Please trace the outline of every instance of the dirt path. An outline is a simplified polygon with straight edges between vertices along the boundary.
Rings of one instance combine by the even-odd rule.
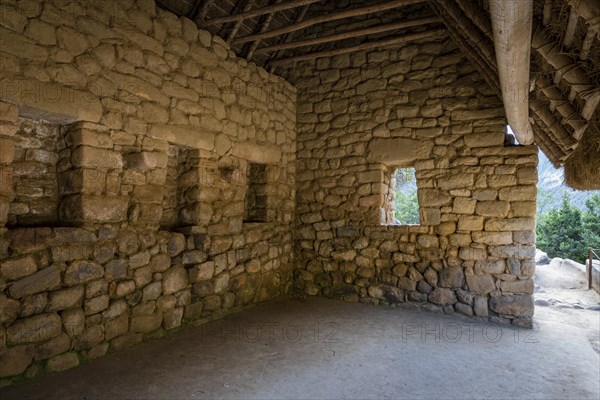
[[[585,272],[571,261],[555,258],[549,265],[536,265],[536,274],[535,303],[536,307],[534,320],[551,321],[558,324],[579,328],[586,337],[596,352],[600,354],[600,296],[593,290],[588,290]]]

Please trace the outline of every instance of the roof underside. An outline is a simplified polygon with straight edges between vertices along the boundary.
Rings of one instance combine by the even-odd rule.
[[[205,0],[155,0],[160,7],[191,19],[200,27],[224,39],[237,55],[264,67],[271,72],[287,77],[296,65],[302,61],[385,47],[401,46],[410,41],[450,37],[465,54],[497,94],[501,97],[488,0]],[[536,142],[556,167],[565,166],[567,183],[578,189],[600,189],[600,114],[597,110],[600,99],[600,5],[594,0],[534,0],[534,9],[529,96],[530,116]]]

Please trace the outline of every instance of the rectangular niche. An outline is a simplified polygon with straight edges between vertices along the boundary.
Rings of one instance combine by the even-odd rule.
[[[247,172],[247,189],[245,199],[244,222],[268,222],[268,204],[267,191],[268,183],[267,166],[264,164],[248,163]]]
[[[26,226],[50,226],[59,224],[58,212],[59,194],[57,175],[60,171],[61,155],[68,161],[69,157],[64,138],[67,127],[38,120],[19,118],[17,132],[14,137],[15,149],[15,156],[12,164],[14,197],[9,208],[7,227]]]
[[[162,216],[160,222],[161,229],[173,229],[181,227],[196,225],[197,221],[199,207],[200,173],[200,158],[197,150],[190,149],[180,146],[170,145],[168,152],[168,160],[166,169],[165,190],[164,194]]]

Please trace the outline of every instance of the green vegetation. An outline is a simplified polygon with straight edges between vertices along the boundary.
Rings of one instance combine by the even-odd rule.
[[[538,215],[537,224],[537,247],[546,252],[551,258],[555,257],[568,258],[583,263],[587,257],[589,247],[600,248],[600,194],[594,194],[585,201],[586,209],[581,210],[572,204],[569,195],[564,193],[561,208],[553,208]]]
[[[404,168],[396,170],[395,178],[396,182],[395,205],[395,215],[396,223],[403,225],[414,224],[419,224],[420,222],[419,207],[417,195],[417,190],[415,172],[414,168]]]

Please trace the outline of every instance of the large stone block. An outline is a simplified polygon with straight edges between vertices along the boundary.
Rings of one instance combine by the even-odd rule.
[[[0,352],[0,378],[18,375],[24,372],[33,360],[34,354],[34,347],[30,345],[25,346],[18,346],[7,349]]]
[[[512,232],[472,232],[472,238],[475,243],[481,243],[489,245],[508,245],[513,243],[513,237]]]
[[[13,161],[14,157],[14,143],[12,139],[4,137],[0,137],[0,164],[9,164]]]
[[[9,281],[18,279],[32,274],[37,271],[37,265],[36,261],[32,255],[29,255],[11,259],[10,259],[0,263],[0,271],[3,276]]]
[[[61,283],[60,269],[56,266],[51,266],[41,270],[34,274],[20,280],[12,284],[9,288],[10,295],[14,298],[21,298],[33,294],[58,288]]]
[[[485,227],[485,231],[500,231],[504,232],[511,231],[522,231],[535,230],[535,218],[513,218],[511,219],[493,219],[486,222]]]
[[[127,219],[128,199],[126,196],[114,197],[86,195],[74,195],[65,197],[59,206],[59,211],[62,221],[79,224],[94,223],[111,223],[122,222]]]
[[[129,154],[125,156],[125,160],[128,168],[138,171],[143,172],[157,168],[165,168],[167,164],[168,158],[167,153],[158,152],[142,152],[136,153]]]
[[[81,284],[100,278],[104,276],[104,269],[101,264],[89,261],[75,261],[67,267],[64,277],[64,283],[69,286]]]
[[[505,201],[481,201],[477,203],[476,213],[481,216],[490,217],[506,217],[510,209],[510,203]]]
[[[433,141],[418,140],[403,138],[391,138],[387,139],[374,139],[369,142],[369,152],[367,156],[369,161],[394,166],[398,166],[405,165],[418,159],[425,159],[430,157],[434,145]]]
[[[472,293],[479,294],[486,294],[492,291],[496,288],[495,286],[494,279],[489,275],[468,275],[466,278],[468,288]]]
[[[186,287],[188,283],[188,275],[186,271],[183,267],[176,266],[169,269],[163,273],[163,290],[164,294],[170,294],[175,293]]]
[[[488,147],[503,146],[504,140],[504,132],[496,132],[492,133],[480,133],[468,134],[464,136],[465,143],[467,147],[473,148],[480,147]]]
[[[510,295],[508,296],[498,296],[491,299],[489,303],[491,309],[499,314],[508,316],[527,317],[533,317],[534,307],[533,297],[529,295]]]
[[[439,271],[439,275],[438,286],[446,288],[461,288],[465,282],[465,278],[464,273],[462,268],[458,267],[451,268],[445,268]]]
[[[449,205],[452,203],[452,197],[447,192],[437,189],[418,189],[418,199],[420,207],[439,207]]]
[[[81,305],[85,291],[83,286],[77,286],[71,288],[55,291],[50,293],[48,303],[46,310],[49,311],[58,311],[79,306]]]
[[[112,150],[102,148],[86,146],[79,146],[71,152],[71,161],[75,167],[81,167],[111,169],[121,169],[124,165],[122,157],[120,153]]]
[[[455,304],[457,301],[456,295],[454,291],[450,289],[444,288],[435,288],[428,296],[429,301],[435,304],[442,305],[448,305]]]
[[[60,335],[62,331],[62,322],[60,316],[57,314],[43,314],[19,320],[7,328],[6,331],[7,343],[12,344],[33,343],[42,342],[51,339]]]
[[[19,106],[21,116],[36,119],[42,119],[53,122],[64,123],[69,123],[77,121],[83,121],[98,122],[102,116],[102,105],[99,100],[85,92],[76,90],[71,87],[60,84],[44,82],[32,79],[23,79],[5,78],[0,81],[0,100],[8,101]]]

